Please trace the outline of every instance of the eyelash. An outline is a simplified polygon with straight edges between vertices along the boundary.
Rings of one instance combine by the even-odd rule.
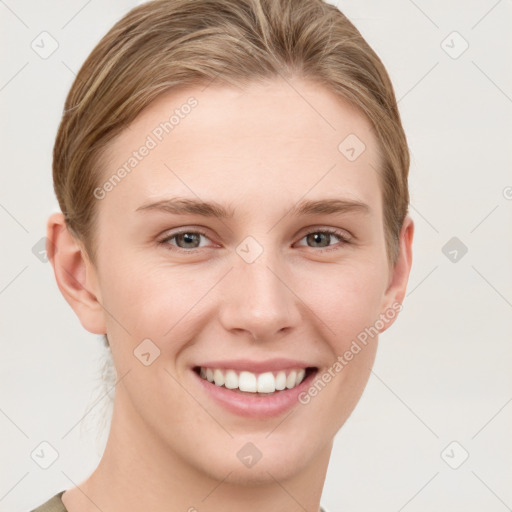
[[[303,235],[300,240],[302,240],[311,234],[318,233],[333,235],[340,239],[340,247],[332,246],[328,246],[324,248],[319,248],[304,246],[302,247],[308,247],[311,249],[316,249],[316,252],[327,252],[340,249],[344,245],[351,243],[351,240],[341,231],[331,228],[324,228],[322,229],[312,229]],[[196,228],[193,230],[183,230],[172,234],[159,241],[160,244],[166,246],[167,248],[172,247],[170,250],[185,253],[191,253],[202,249],[204,248],[198,248],[184,249],[170,243],[168,242],[183,234],[198,234],[209,239],[208,235],[204,232]]]
[[[313,229],[305,234],[301,239],[301,240],[311,234],[318,233],[333,235],[340,239],[339,246],[333,245],[335,246],[328,246],[324,248],[319,248],[309,247],[312,249],[317,249],[317,252],[327,252],[331,251],[338,250],[343,246],[350,243],[352,241],[342,231],[331,228],[325,228],[323,229]]]

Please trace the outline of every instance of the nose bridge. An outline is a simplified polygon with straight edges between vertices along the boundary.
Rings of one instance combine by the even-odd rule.
[[[227,330],[235,329],[249,331],[255,339],[263,339],[285,329],[296,326],[300,319],[300,311],[298,310],[296,298],[284,283],[285,279],[282,261],[276,251],[264,249],[255,257],[253,242],[249,240],[246,245],[242,242],[234,255],[234,267],[230,277],[231,285],[222,306],[221,320]],[[253,251],[251,257],[246,256]]]

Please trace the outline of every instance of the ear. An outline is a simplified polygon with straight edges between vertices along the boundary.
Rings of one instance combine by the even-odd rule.
[[[57,284],[63,296],[75,312],[84,328],[93,334],[106,334],[106,327],[104,310],[100,302],[101,298],[97,281],[95,269],[89,258],[83,245],[69,230],[62,213],[55,213],[50,216],[47,223],[47,241],[46,248],[48,258],[53,268]]]
[[[393,324],[397,315],[397,311],[401,311],[403,302],[405,295],[412,263],[412,245],[414,230],[414,224],[411,217],[407,215],[404,221],[399,238],[399,253],[395,265],[390,268],[390,277],[388,287],[384,295],[383,308],[381,312],[387,319],[383,328],[379,330],[382,333]],[[389,318],[392,310],[394,314]]]

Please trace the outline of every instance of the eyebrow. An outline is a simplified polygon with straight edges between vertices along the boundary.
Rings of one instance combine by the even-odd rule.
[[[235,211],[231,208],[227,208],[214,201],[207,202],[195,199],[179,198],[171,198],[143,205],[137,208],[136,211],[148,211],[156,210],[178,215],[189,214],[194,214],[207,217],[212,217],[224,219],[232,218]],[[368,205],[360,201],[345,199],[323,199],[321,200],[303,200],[293,206],[287,214],[294,216],[324,214],[349,213],[353,212],[367,214],[371,211]]]
[[[136,209],[136,211],[141,211],[156,210],[179,215],[182,214],[194,214],[207,217],[228,218],[232,218],[234,215],[234,209],[228,209],[216,202],[207,202],[195,199],[179,198],[170,198],[143,205]]]

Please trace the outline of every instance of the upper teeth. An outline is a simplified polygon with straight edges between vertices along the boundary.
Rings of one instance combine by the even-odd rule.
[[[200,376],[218,386],[224,386],[229,389],[233,389],[237,388],[242,391],[249,392],[270,393],[281,390],[293,388],[302,382],[305,376],[305,368],[296,369],[289,371],[268,372],[257,374],[247,371],[242,371],[238,373],[234,370],[230,369],[226,370],[200,367]]]

